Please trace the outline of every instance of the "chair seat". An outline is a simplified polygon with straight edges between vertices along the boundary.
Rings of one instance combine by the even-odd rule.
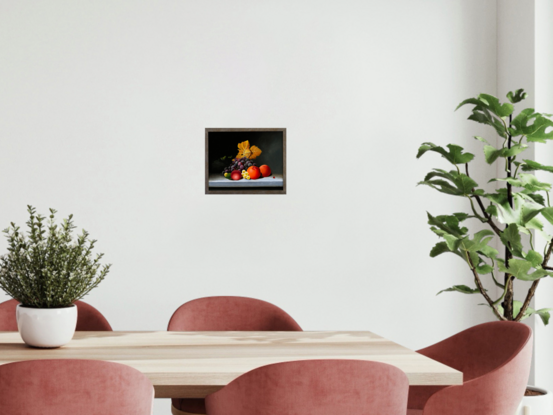
[[[422,415],[423,411],[424,410],[416,409],[408,409],[407,411],[407,415]]]

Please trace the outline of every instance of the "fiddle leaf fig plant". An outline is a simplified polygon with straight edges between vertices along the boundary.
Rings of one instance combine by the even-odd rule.
[[[50,209],[49,220],[37,213],[34,207],[28,206],[29,222],[27,236],[12,222],[9,228],[4,230],[8,241],[8,253],[0,257],[0,287],[9,295],[27,307],[42,308],[58,308],[71,306],[75,301],[84,297],[104,279],[112,265],[100,265],[103,254],[92,255],[96,240],[90,240],[88,232],[84,231],[74,239],[72,233],[75,228],[72,214],[59,225],[55,223],[56,210]]]
[[[418,150],[417,159],[428,153],[437,153],[452,165],[451,170],[433,169],[420,183],[448,195],[467,198],[469,213],[462,212],[435,216],[427,214],[429,227],[441,240],[431,249],[430,256],[434,257],[446,253],[456,254],[468,265],[475,286],[456,285],[438,292],[456,292],[482,295],[498,320],[520,321],[534,314],[538,314],[546,325],[549,321],[551,309],[533,310],[530,304],[541,279],[553,276],[553,268],[549,264],[553,248],[553,238],[544,231],[544,221],[553,224],[553,208],[550,203],[551,183],[539,181],[531,172],[539,170],[553,173],[553,166],[547,166],[524,157],[524,153],[529,147],[529,143],[546,143],[553,138],[553,121],[551,115],[539,113],[529,107],[515,114],[515,106],[527,97],[523,89],[507,93],[508,102],[502,103],[496,97],[486,94],[464,100],[457,108],[471,105],[472,111],[468,119],[489,126],[492,130],[489,139],[478,136],[474,137],[483,144],[483,158],[487,164],[496,165],[501,177],[491,177],[489,182],[495,182],[496,190],[492,192],[485,191],[470,175],[470,167],[476,157],[456,144],[449,144],[444,147],[428,142],[422,144]],[[528,282],[523,301],[515,300],[514,279]],[[485,278],[500,289],[501,294],[495,299],[484,287]],[[547,241],[542,252],[536,248],[535,233],[539,233]],[[472,233],[467,226],[475,221],[479,222],[478,231]],[[501,252],[494,248],[494,241],[499,241]],[[494,144],[498,135],[498,148]]]

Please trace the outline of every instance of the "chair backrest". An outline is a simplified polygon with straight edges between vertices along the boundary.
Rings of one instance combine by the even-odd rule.
[[[77,331],[112,331],[112,328],[106,318],[95,308],[89,304],[82,301],[76,301],[75,303],[78,309]],[[17,300],[13,299],[0,303],[0,331],[18,331],[15,309],[19,303]]]
[[[16,300],[13,299],[0,303],[0,331],[18,331],[16,316],[16,306],[20,303]]]
[[[440,342],[417,352],[463,372],[464,382],[479,377],[500,367],[516,357],[532,337],[532,330],[527,326],[519,322],[495,321],[474,326]]]
[[[207,413],[211,415],[280,415],[287,414],[320,415],[352,414],[365,415],[405,415],[407,410],[408,378],[401,370],[393,366],[377,362],[353,360],[306,360],[273,364],[255,369],[239,377],[219,391],[209,395],[206,399]]]
[[[104,361],[86,360],[57,359],[55,360],[43,360],[25,361],[0,365],[0,406],[2,415],[26,415],[30,414],[53,415],[97,414],[108,415],[130,414],[137,415],[152,415],[154,389],[148,378],[138,370],[122,364]]]
[[[196,299],[182,305],[176,310],[170,320],[168,327],[168,331],[301,331],[301,327],[285,311],[270,303],[253,298],[229,296],[215,296]]]
[[[437,344],[419,351],[423,354],[464,372],[464,381],[462,385],[454,385],[446,387],[416,386],[410,388],[409,409],[423,409],[424,415],[462,415],[466,414],[477,415],[495,415],[514,414],[524,394],[530,371],[532,352],[532,333],[530,328],[522,323],[512,322],[494,322],[479,325],[458,334]]]

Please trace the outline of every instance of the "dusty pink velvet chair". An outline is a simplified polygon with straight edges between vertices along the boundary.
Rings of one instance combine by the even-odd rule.
[[[496,321],[475,326],[427,348],[417,352],[463,372],[464,384],[446,387],[412,386],[409,392],[408,415],[505,415],[515,414],[526,387],[530,370],[532,351],[532,330],[522,323]]]
[[[75,415],[79,414],[102,415],[151,415],[154,395],[153,386],[147,377],[135,369],[125,365],[111,362],[87,360],[39,360],[18,362],[0,365],[0,411],[2,415]]]
[[[301,331],[302,329],[294,319],[283,310],[272,304],[261,300],[245,297],[223,296],[196,299],[182,305],[175,311],[169,322],[168,331]],[[172,411],[175,415],[198,414],[206,414],[204,399],[172,399]]]
[[[77,331],[112,331],[112,328],[107,320],[96,308],[82,301],[76,301],[75,303],[78,309]],[[16,331],[18,330],[15,312],[16,306],[20,303],[16,300],[13,299],[0,303],[0,331]]]
[[[345,414],[368,415],[406,415],[409,383],[407,377],[400,369],[383,363],[357,360],[306,360],[273,364],[255,369],[239,377],[219,391],[209,395],[206,399],[207,414],[214,415],[329,415]]]

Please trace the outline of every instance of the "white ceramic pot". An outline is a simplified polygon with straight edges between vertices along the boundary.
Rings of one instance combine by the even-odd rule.
[[[76,329],[77,319],[77,307],[74,305],[64,308],[45,308],[47,309],[25,307],[18,305],[16,311],[17,322],[20,335],[25,343],[31,346],[43,348],[53,348],[62,346],[68,343],[72,338]]]
[[[549,415],[553,414],[553,394],[549,391],[539,388],[532,386],[528,386],[528,389],[538,391],[544,393],[544,395],[530,396],[525,396],[522,400],[516,413],[516,415]]]

